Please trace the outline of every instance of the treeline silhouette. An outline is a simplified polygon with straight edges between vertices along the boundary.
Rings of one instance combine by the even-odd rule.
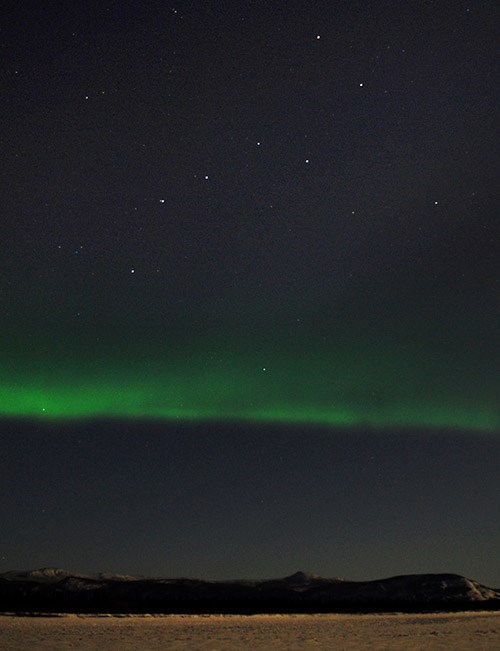
[[[168,594],[168,586],[162,586],[155,596],[154,589],[145,594],[143,590],[137,590],[137,586],[115,584],[106,588],[99,587],[81,590],[68,591],[59,583],[55,585],[22,584],[1,581],[0,586],[0,611],[16,613],[75,613],[90,614],[94,613],[127,614],[226,614],[358,613],[399,612],[407,613],[500,610],[500,598],[486,601],[445,601],[441,600],[425,601],[403,599],[364,599],[353,601],[325,598],[304,599],[300,594],[264,595],[246,593],[245,586],[230,586],[235,589],[233,594],[219,594],[194,596],[190,594]]]

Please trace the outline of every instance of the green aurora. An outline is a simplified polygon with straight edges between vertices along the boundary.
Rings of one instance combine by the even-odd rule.
[[[472,351],[464,346],[459,332],[437,336],[433,331],[413,333],[408,325],[353,321],[343,326],[330,319],[323,326],[303,324],[301,319],[269,323],[264,320],[260,323],[212,326],[191,320],[189,328],[181,323],[164,331],[160,326],[145,332],[124,323],[103,328],[107,336],[95,336],[95,328],[79,334],[58,326],[42,329],[34,339],[21,331],[11,333],[10,345],[3,350],[4,379],[0,387],[0,413],[5,417],[62,420],[71,419],[116,418],[180,420],[233,420],[319,424],[335,426],[404,427],[430,427],[495,431],[500,430],[500,422],[491,345],[478,346]]]
[[[152,287],[148,284],[116,285],[113,291],[96,286],[86,287],[34,283],[28,269],[19,282],[3,295],[9,309],[0,314],[0,415],[11,418],[65,419],[116,418],[183,420],[242,420],[266,422],[298,422],[336,426],[423,427],[500,431],[498,319],[493,285],[477,281],[458,293],[453,282],[433,286],[436,281],[402,273],[385,276],[380,272],[359,284],[349,281],[335,290],[285,289],[274,295],[268,285],[256,291],[240,287],[240,294],[208,285],[186,296],[168,300],[164,286]]]
[[[299,422],[323,425],[353,426],[366,425],[376,427],[414,426],[460,428],[493,431],[499,427],[499,419],[493,410],[487,408],[467,409],[452,405],[428,404],[404,405],[348,405],[344,403],[318,406],[306,401],[297,404],[276,401],[274,407],[272,395],[263,401],[246,400],[244,395],[227,407],[227,392],[217,396],[211,390],[199,391],[192,402],[185,400],[186,393],[194,394],[193,388],[186,392],[174,384],[156,385],[150,382],[145,385],[108,384],[104,386],[85,384],[70,387],[30,387],[19,389],[7,389],[3,386],[0,392],[4,416],[68,420],[101,417],[162,419],[167,420],[239,420],[263,422]]]

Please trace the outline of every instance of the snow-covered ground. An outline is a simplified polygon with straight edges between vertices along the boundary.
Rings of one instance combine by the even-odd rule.
[[[39,651],[81,650],[92,651],[170,650],[240,651],[245,649],[283,651],[322,649],[334,649],[340,651],[384,650],[425,651],[441,650],[446,651],[491,651],[500,647],[500,613],[485,612],[449,614],[329,615],[177,616],[89,616],[67,615],[55,617],[32,617],[0,616],[0,650],[25,651],[30,648]]]

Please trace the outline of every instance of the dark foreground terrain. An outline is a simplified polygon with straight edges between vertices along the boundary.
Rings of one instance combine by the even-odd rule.
[[[500,590],[485,587],[475,581],[453,574],[431,574],[400,576],[368,582],[354,582],[335,578],[331,579],[301,572],[285,578],[272,580],[211,582],[191,579],[165,579],[105,574],[91,575],[75,574],[57,569],[44,569],[26,572],[8,572],[0,575],[0,611],[22,613],[230,613],[245,613],[420,612],[476,610],[500,610]]]
[[[307,614],[203,615],[85,615],[69,614],[39,617],[0,616],[0,651],[25,651],[30,648],[39,651],[117,651],[205,651],[212,648],[221,651],[246,651],[253,648],[262,651],[318,651],[336,649],[344,651],[486,651],[497,649],[500,636],[500,612],[463,612],[459,613],[379,614]]]

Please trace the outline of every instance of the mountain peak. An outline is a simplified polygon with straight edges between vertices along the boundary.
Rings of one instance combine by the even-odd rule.
[[[283,580],[288,583],[298,584],[309,583],[315,580],[321,580],[322,578],[319,574],[309,573],[302,571],[298,571],[293,574],[284,578]]]

